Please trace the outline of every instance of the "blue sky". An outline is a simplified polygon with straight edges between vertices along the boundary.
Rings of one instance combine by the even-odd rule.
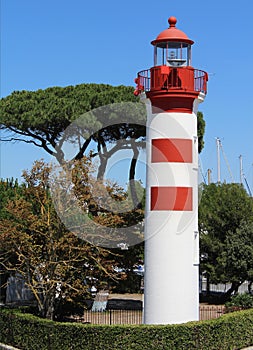
[[[144,1],[129,0],[124,2],[113,0],[104,1],[66,0],[1,0],[1,97],[7,96],[15,90],[32,90],[43,89],[52,86],[64,86],[85,83],[104,83],[114,85],[133,85],[137,71],[152,67],[153,51],[150,42],[163,30],[168,26],[167,19],[171,16],[176,16],[178,20],[177,27],[185,32],[195,43],[193,47],[193,67],[209,72],[208,96],[199,109],[203,112],[206,122],[205,147],[201,157],[204,176],[209,167],[212,171],[213,182],[217,180],[216,136],[220,138],[235,181],[240,181],[239,155],[242,155],[244,172],[253,191],[253,90],[253,48],[252,44],[253,28],[252,14],[253,10],[253,0],[244,0],[233,2],[213,0],[208,2],[183,0],[179,1],[150,0]],[[45,152],[38,150],[35,146],[18,143],[13,145],[1,144],[1,168],[0,177],[5,178],[10,177],[19,178],[23,169],[30,169],[34,160],[46,156]],[[221,180],[230,181],[229,172],[221,153]]]

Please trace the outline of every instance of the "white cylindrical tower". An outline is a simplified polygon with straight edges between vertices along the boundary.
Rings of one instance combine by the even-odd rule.
[[[198,222],[198,157],[197,112],[198,104],[203,101],[206,93],[207,73],[194,69],[191,65],[191,46],[193,42],[180,30],[175,27],[177,21],[175,17],[169,17],[170,27],[161,33],[152,43],[155,49],[153,68],[138,73],[136,94],[140,93],[147,106],[147,176],[146,191],[145,240],[144,313],[144,324],[170,324],[187,322],[199,319],[199,245]]]

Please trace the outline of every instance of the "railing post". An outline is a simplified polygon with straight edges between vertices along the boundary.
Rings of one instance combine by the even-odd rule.
[[[112,325],[112,311],[110,308],[109,313],[109,317],[110,315],[109,320],[109,324]]]

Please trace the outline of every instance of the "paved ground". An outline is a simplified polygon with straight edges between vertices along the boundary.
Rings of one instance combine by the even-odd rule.
[[[114,293],[116,294],[109,294],[109,299],[125,299],[138,300],[142,300],[144,299],[144,295],[142,294],[129,294],[131,293],[120,294]]]

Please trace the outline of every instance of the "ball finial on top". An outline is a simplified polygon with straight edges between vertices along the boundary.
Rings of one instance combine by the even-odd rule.
[[[175,26],[177,22],[177,21],[176,17],[172,16],[168,19],[168,22],[170,26],[171,27],[175,27]]]

